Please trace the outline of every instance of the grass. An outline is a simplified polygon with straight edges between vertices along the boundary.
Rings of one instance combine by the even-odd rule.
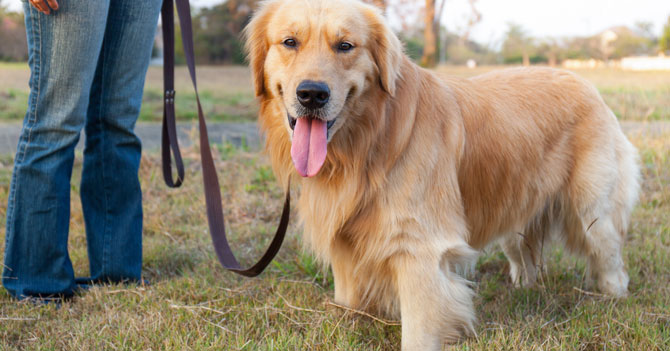
[[[300,230],[294,217],[285,243],[274,263],[257,279],[240,278],[219,268],[209,240],[196,146],[185,149],[187,180],[183,189],[170,190],[162,183],[159,154],[144,154],[140,171],[144,200],[144,275],[151,285],[100,285],[59,306],[17,302],[0,288],[0,350],[223,350],[397,350],[400,342],[400,327],[393,321],[372,318],[333,304],[332,274],[301,249]],[[479,259],[474,280],[477,293],[475,304],[479,321],[478,336],[444,348],[451,350],[668,350],[670,343],[670,152],[670,134],[636,132],[629,137],[640,150],[643,178],[642,195],[634,213],[625,249],[625,259],[631,279],[628,298],[613,300],[590,291],[585,285],[585,262],[556,247],[544,251],[545,270],[537,287],[515,290],[507,277],[508,263],[497,247],[487,251]],[[227,144],[213,149],[224,194],[225,214],[234,251],[245,264],[260,256],[274,230],[283,201],[283,190],[278,188],[266,159],[245,146],[240,149]],[[88,274],[84,226],[78,192],[82,161],[78,154],[71,189],[70,254],[78,277]],[[13,157],[0,156],[0,260],[4,247],[6,207]],[[246,94],[239,85],[223,85],[205,73],[202,86],[224,98]],[[599,77],[602,87],[616,89],[617,77]],[[156,89],[158,72],[150,72],[146,87]],[[240,75],[228,74],[242,83],[246,69],[230,68]],[[177,84],[188,84],[182,71]],[[651,91],[664,85],[650,81]],[[463,70],[458,74],[472,74]]]
[[[223,271],[215,260],[208,238],[199,166],[194,156],[197,150],[187,148],[187,182],[183,189],[169,190],[162,184],[157,155],[144,155],[140,173],[145,198],[144,275],[152,284],[147,286],[112,285],[96,287],[59,307],[13,301],[4,291],[0,292],[0,349],[135,349],[318,350],[394,350],[400,343],[400,326],[343,309],[332,303],[333,285],[331,275],[300,248],[299,230],[293,221],[286,243],[276,260],[260,278],[244,279]],[[630,277],[630,298],[612,300],[591,292],[584,286],[584,262],[557,248],[545,251],[546,270],[538,287],[530,289],[513,289],[507,277],[507,262],[497,249],[486,252],[479,260],[475,277],[477,296],[475,303],[479,319],[478,336],[447,348],[460,350],[667,350],[670,340],[670,134],[653,138],[641,135],[632,137],[642,156],[644,183],[640,205],[636,208],[625,251]],[[223,145],[215,153],[223,189],[226,214],[235,251],[247,263],[262,252],[274,227],[282,200],[282,190],[277,188],[267,162],[261,155]],[[86,275],[88,269],[83,221],[76,180],[72,184],[72,208],[70,250],[75,270],[80,275]],[[5,156],[0,162],[0,203],[6,204],[12,159]],[[4,236],[5,207],[0,207],[0,237]],[[76,163],[74,180],[80,176],[81,164]]]

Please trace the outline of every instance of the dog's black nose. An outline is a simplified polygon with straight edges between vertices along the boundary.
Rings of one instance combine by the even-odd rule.
[[[309,109],[315,109],[322,108],[328,102],[330,95],[330,90],[327,84],[322,82],[316,82],[307,80],[300,83],[296,92],[298,100],[301,105]]]

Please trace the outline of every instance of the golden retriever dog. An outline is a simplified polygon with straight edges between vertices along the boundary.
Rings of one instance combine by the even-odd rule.
[[[510,262],[511,281],[516,285],[529,286],[535,283],[543,239],[554,238],[588,260],[589,271],[601,292],[615,296],[627,295],[628,278],[621,255],[630,215],[639,191],[636,149],[625,137],[615,117],[592,85],[570,72],[545,68],[525,68],[502,70],[467,79],[455,78],[443,79],[411,62],[378,8],[353,0],[271,0],[262,2],[245,31],[254,84],[261,105],[259,121],[273,169],[282,184],[300,184],[298,207],[306,243],[322,261],[331,265],[335,282],[334,299],[348,306],[402,318],[402,350],[439,350],[444,342],[475,333],[472,285],[461,273],[475,262],[478,249],[499,242]]]

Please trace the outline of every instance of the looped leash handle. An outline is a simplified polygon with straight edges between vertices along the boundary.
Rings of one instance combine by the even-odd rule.
[[[197,103],[200,138],[200,150],[208,220],[212,241],[219,261],[224,268],[241,275],[251,277],[259,275],[269,264],[278,252],[283,242],[289,222],[290,212],[290,182],[287,188],[285,200],[280,222],[272,242],[260,260],[250,268],[242,268],[232,252],[226,236],[220,188],[209,142],[207,127],[198,93],[196,77],[192,26],[190,12],[190,6],[188,0],[175,0],[181,27],[182,39],[186,61],[194,88]],[[174,5],[173,0],[164,0],[162,8],[162,20],[164,44],[164,84],[165,90],[163,127],[162,132],[162,149],[163,173],[166,184],[170,187],[178,187],[182,184],[184,177],[184,168],[178,144],[175,117],[174,96]],[[171,160],[171,153],[175,160],[178,178],[174,180],[172,175]]]
[[[162,19],[162,29],[164,45],[164,61],[163,65],[164,81],[164,108],[163,112],[161,150],[162,158],[162,171],[164,180],[167,186],[172,188],[176,188],[181,186],[183,182],[185,173],[177,136],[176,126],[174,78],[174,58],[175,54],[174,39],[174,6],[171,0],[164,0],[161,13]],[[174,157],[177,171],[177,180],[173,178],[171,162],[171,152]]]

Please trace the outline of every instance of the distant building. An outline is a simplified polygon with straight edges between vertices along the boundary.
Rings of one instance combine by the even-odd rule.
[[[651,57],[626,57],[621,60],[621,68],[626,70],[641,71],[660,70],[664,70],[670,71],[670,57],[662,54],[657,55],[659,56]]]
[[[615,61],[606,62],[602,60],[593,59],[593,58],[591,59],[567,59],[562,62],[563,67],[569,69],[590,69],[610,67],[616,67],[617,65]]]

